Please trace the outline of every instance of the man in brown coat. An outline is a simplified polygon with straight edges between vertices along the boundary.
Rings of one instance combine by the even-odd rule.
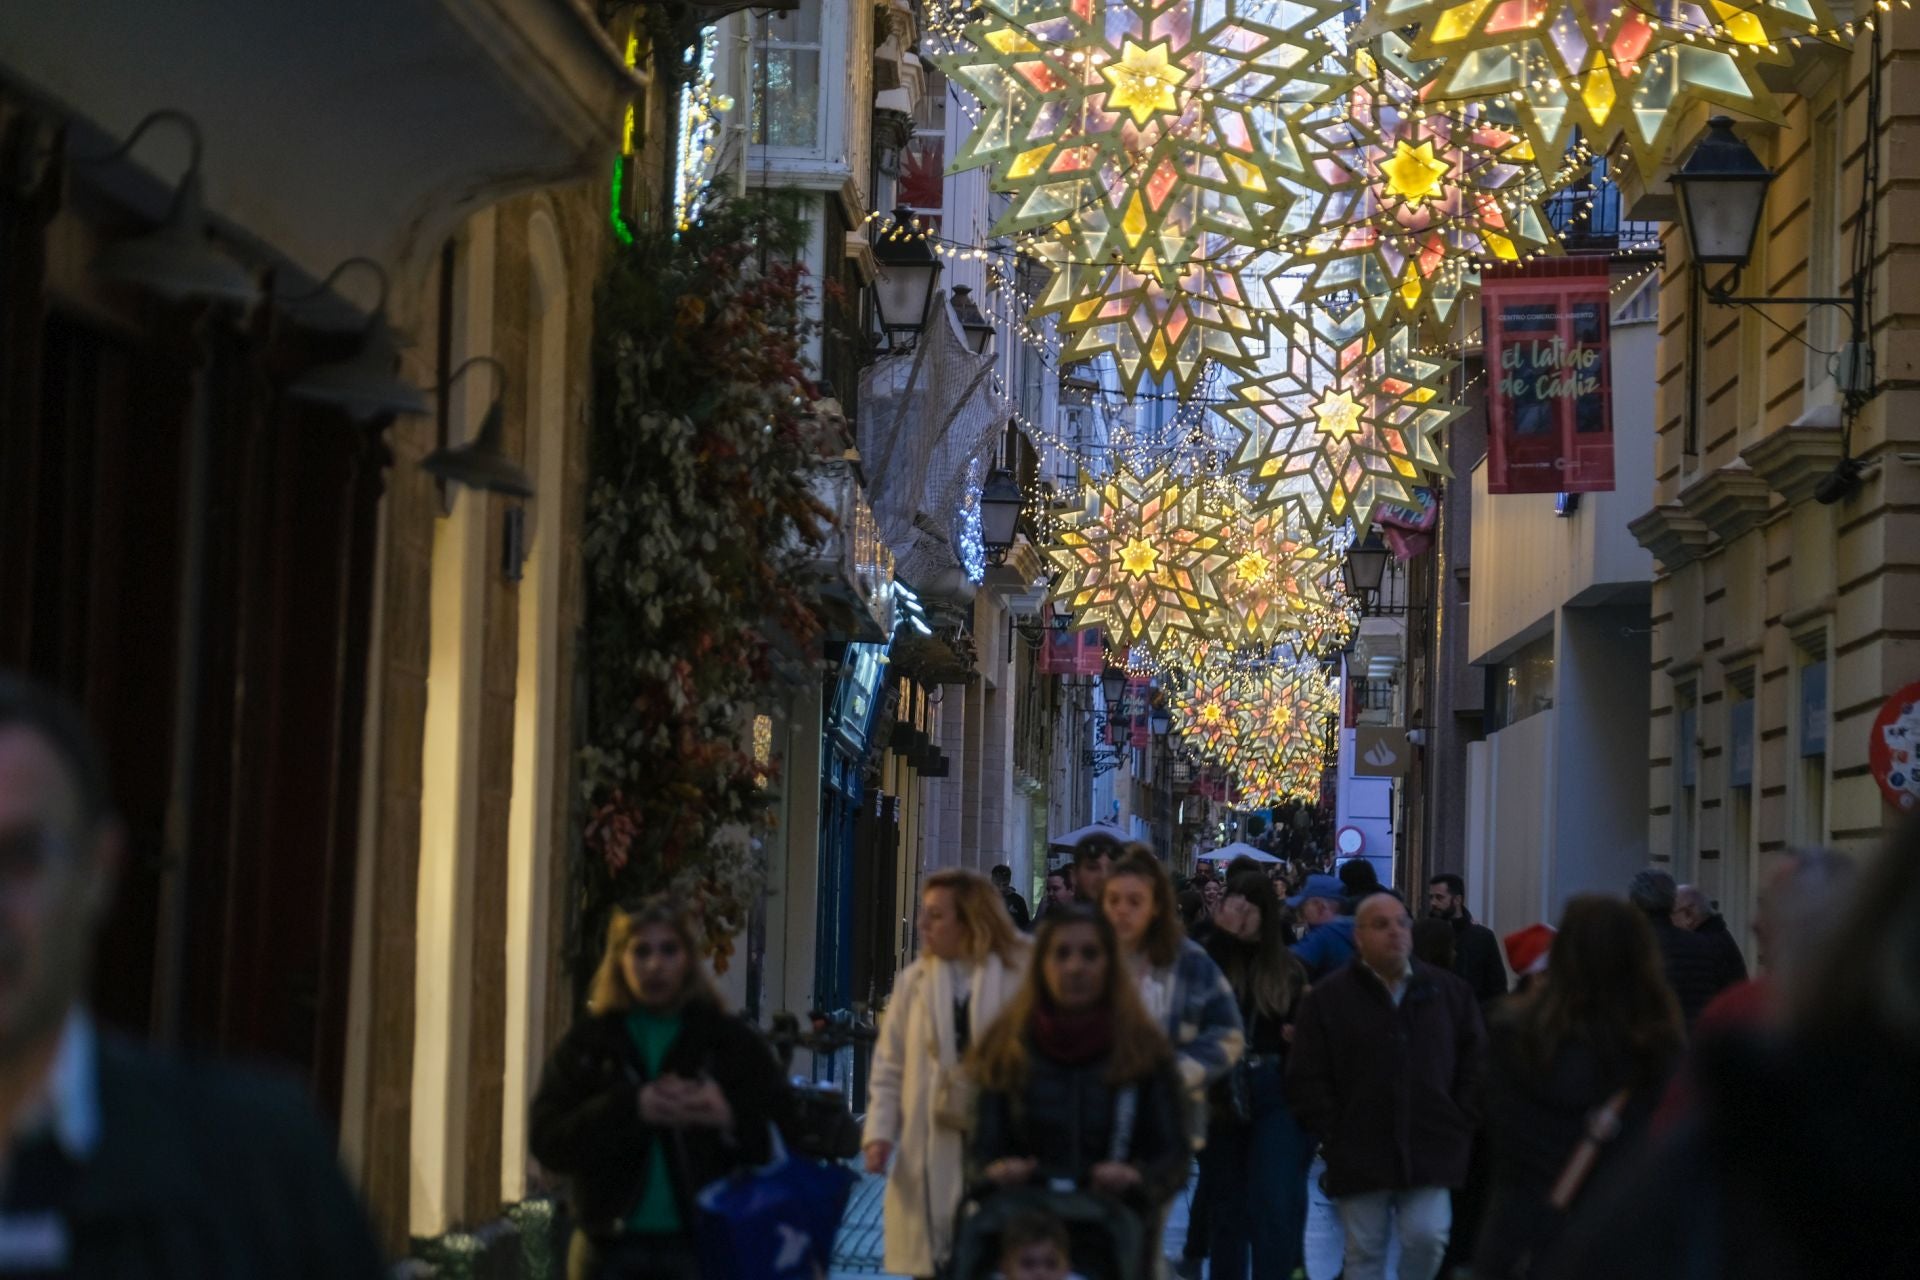
[[[1451,1221],[1449,1191],[1465,1181],[1485,1059],[1485,1035],[1475,994],[1459,977],[1412,958],[1411,917],[1398,896],[1382,891],[1362,900],[1356,913],[1357,958],[1312,987],[1300,1008],[1287,1073],[1287,1094],[1301,1124],[1321,1140],[1327,1167],[1326,1188],[1338,1205],[1346,1237],[1344,1280],[1383,1280],[1388,1237],[1397,1226],[1401,1248],[1400,1280],[1433,1280],[1445,1252]]]

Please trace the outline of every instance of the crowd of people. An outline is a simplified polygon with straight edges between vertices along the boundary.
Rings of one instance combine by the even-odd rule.
[[[866,1169],[885,1178],[885,1268],[904,1277],[1145,1280],[1171,1268],[1224,1280],[1287,1280],[1302,1273],[1316,1217],[1338,1222],[1343,1280],[1485,1278],[1884,1276],[1913,1270],[1901,1224],[1920,1189],[1920,822],[1909,822],[1864,869],[1824,849],[1775,855],[1755,919],[1756,975],[1709,897],[1656,867],[1635,875],[1620,896],[1576,895],[1558,918],[1496,939],[1467,912],[1461,878],[1438,874],[1425,887],[1422,919],[1363,862],[1325,870],[1242,861],[1177,884],[1151,849],[1100,836],[1080,842],[1023,931],[1008,877],[949,868],[926,878],[917,908],[918,959],[898,977],[873,1056],[862,1143]],[[93,1026],[79,994],[124,843],[98,751],[71,709],[38,689],[0,678],[1,1068],[10,1134],[0,1191],[0,1273],[86,1276],[369,1276],[382,1270],[370,1235],[309,1108],[259,1077],[149,1053]],[[692,918],[670,898],[650,898],[614,911],[588,1009],[547,1061],[530,1111],[529,1144],[544,1166],[570,1180],[574,1280],[697,1280],[706,1270],[694,1240],[702,1190],[769,1161],[794,1095],[764,1037],[726,1010],[700,960]],[[1165,1215],[1198,1165],[1186,1256],[1162,1258]]]
[[[1433,876],[1417,911],[1359,859],[1328,871],[1296,862],[1241,861],[1176,882],[1150,849],[1094,835],[1048,878],[1024,983],[957,1068],[976,1094],[936,1169],[909,1156],[901,1117],[912,1114],[914,1034],[884,1037],[869,1102],[867,1168],[888,1174],[886,1269],[909,1276],[948,1275],[946,1255],[917,1243],[965,1218],[964,1205],[1018,1193],[1026,1220],[1046,1219],[1044,1193],[1109,1195],[1139,1220],[1138,1257],[1116,1274],[1278,1280],[1640,1274],[1613,1266],[1592,1222],[1650,1211],[1675,1231],[1689,1223],[1684,1195],[1652,1206],[1626,1173],[1657,1138],[1754,1197],[1742,1171],[1699,1134],[1717,1104],[1753,1119],[1745,1100],[1722,1093],[1730,1072],[1774,1070],[1762,1083],[1787,1091],[1813,1087],[1805,1067],[1787,1074],[1775,1058],[1726,1057],[1725,1043],[1794,1026],[1785,976],[1824,952],[1817,935],[1850,884],[1845,858],[1818,851],[1788,857],[1760,900],[1757,979],[1709,897],[1657,868],[1638,873],[1617,897],[1589,893],[1569,900],[1557,925],[1535,924],[1501,939],[1471,916],[1459,874]],[[1184,1256],[1161,1261],[1160,1230],[1173,1197],[1197,1170]],[[1317,1217],[1341,1239],[1335,1271],[1311,1274],[1305,1250]],[[1748,1240],[1727,1229],[1704,1237],[1716,1263],[1755,1263]],[[1058,1257],[1084,1260],[1102,1246],[1076,1222],[1059,1222]],[[1800,1244],[1845,1234],[1791,1212],[1775,1228]],[[1894,1133],[1920,1134],[1911,1080],[1902,1098],[1873,1095],[1899,1117]],[[1898,1003],[1916,990],[1895,980],[1889,947],[1882,1013],[1920,1022]],[[1843,1059],[1850,1074],[1891,1080],[1863,1054]],[[942,890],[930,888],[922,919],[943,914]],[[966,899],[990,910],[1000,893],[983,885]],[[1785,1267],[1780,1255],[1766,1274],[1824,1274]],[[1920,911],[1920,878],[1905,889]],[[1688,1275],[1746,1274],[1717,1266]]]

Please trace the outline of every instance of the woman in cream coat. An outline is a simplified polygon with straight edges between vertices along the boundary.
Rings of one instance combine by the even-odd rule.
[[[951,1251],[953,1221],[964,1190],[963,1159],[972,1091],[959,1072],[967,1047],[984,1032],[1019,988],[1027,962],[1027,949],[990,880],[974,872],[950,868],[929,876],[923,887],[917,930],[921,949],[917,960],[900,974],[882,1021],[872,1063],[864,1139],[865,1167],[874,1174],[890,1167],[884,1202],[884,1269],[893,1275],[931,1278]]]

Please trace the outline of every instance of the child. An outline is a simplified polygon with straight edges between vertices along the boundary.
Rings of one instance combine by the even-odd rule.
[[[1016,1216],[1001,1234],[999,1280],[1078,1280],[1071,1272],[1069,1235],[1064,1225],[1051,1215],[1037,1212]]]

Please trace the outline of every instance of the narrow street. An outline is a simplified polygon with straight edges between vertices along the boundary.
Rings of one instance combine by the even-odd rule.
[[[1624,0],[338,0],[331,5],[96,0],[0,6],[0,1123],[0,1277],[414,1277],[418,1280],[927,1280],[1687,1280],[1899,1273],[1888,1225],[1920,1200],[1920,989],[1920,307],[1920,23],[1908,2]]]

